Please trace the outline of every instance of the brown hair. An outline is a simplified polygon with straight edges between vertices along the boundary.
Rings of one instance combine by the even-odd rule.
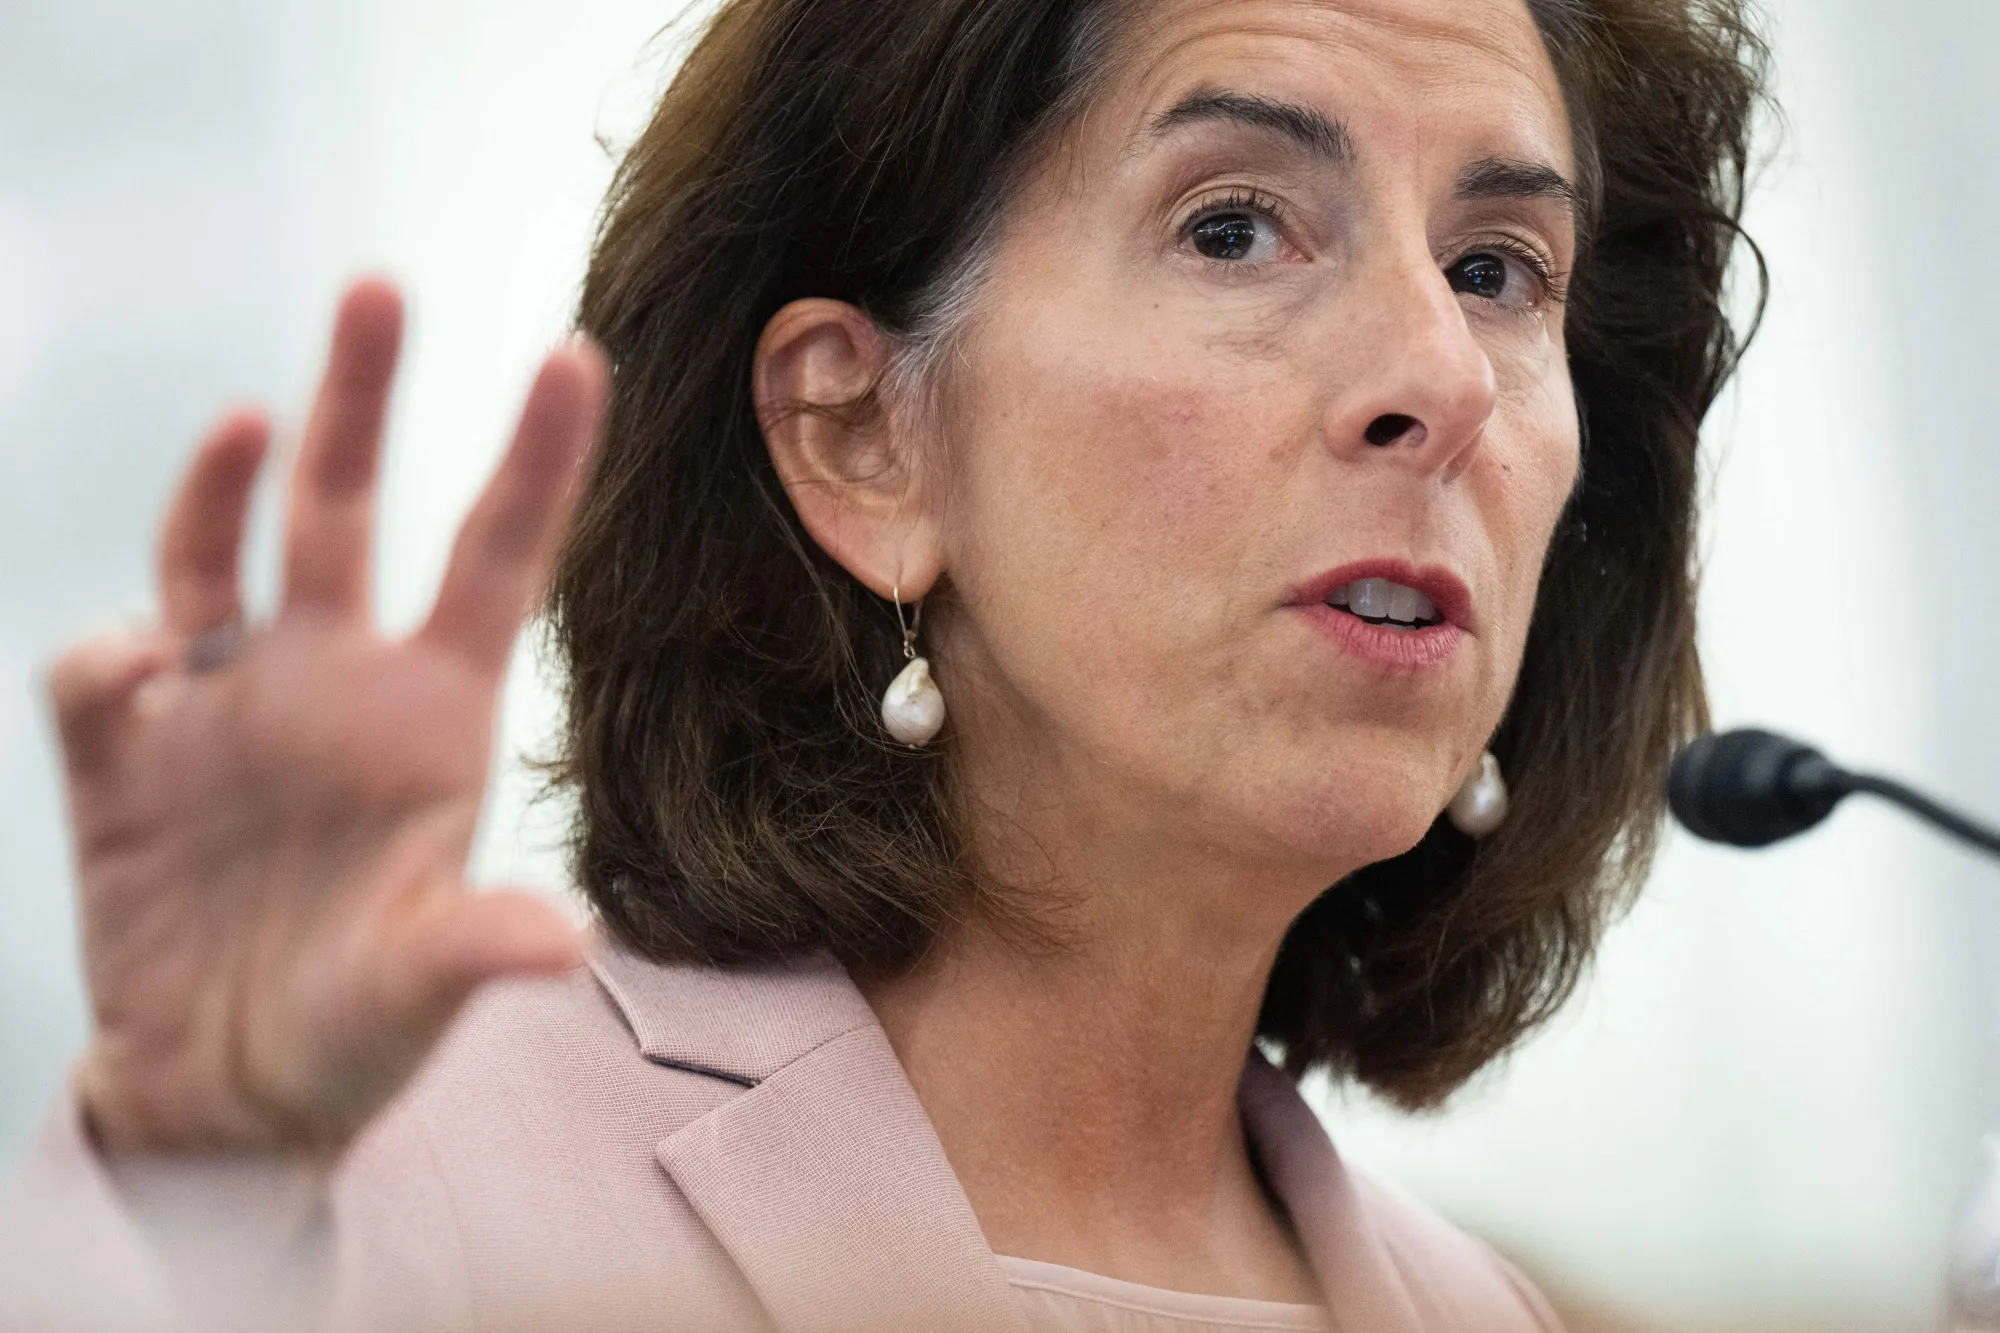
[[[852,966],[903,968],[987,893],[966,863],[943,758],[887,744],[873,716],[881,687],[901,662],[895,616],[806,536],[774,471],[753,411],[749,377],[756,339],[780,306],[807,295],[851,301],[908,346],[922,341],[1022,165],[1073,116],[1109,60],[1114,0],[727,0],[687,59],[617,176],[585,287],[579,322],[614,358],[610,430],[553,587],[551,627],[567,674],[567,729],[556,777],[578,796],[574,873],[608,928],[649,957],[733,964],[829,948]],[[1571,287],[1568,341],[1587,442],[1581,480],[1551,549],[1517,691],[1493,746],[1513,786],[1513,813],[1502,831],[1475,845],[1441,821],[1416,849],[1331,888],[1294,923],[1276,964],[1260,1024],[1294,1071],[1329,1066],[1412,1106],[1436,1102],[1552,1012],[1573,988],[1607,920],[1644,877],[1661,815],[1660,774],[1675,745],[1706,719],[1694,634],[1692,551],[1698,427],[1740,351],[1722,302],[1764,58],[1737,0],[1530,0],[1569,99],[1594,220]]]

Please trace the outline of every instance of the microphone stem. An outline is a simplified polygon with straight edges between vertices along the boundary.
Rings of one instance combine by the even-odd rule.
[[[2000,834],[1935,802],[1915,791],[1892,780],[1867,774],[1847,773],[1845,785],[1849,791],[1868,793],[1898,805],[1945,832],[1992,855],[2000,856]]]

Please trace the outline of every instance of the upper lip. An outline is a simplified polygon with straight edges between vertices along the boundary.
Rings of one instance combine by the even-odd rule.
[[[1472,596],[1465,583],[1448,569],[1434,565],[1420,566],[1401,560],[1379,559],[1354,562],[1317,576],[1295,591],[1290,604],[1299,606],[1322,604],[1338,589],[1363,579],[1380,578],[1414,589],[1433,602],[1446,622],[1468,632],[1475,631]]]

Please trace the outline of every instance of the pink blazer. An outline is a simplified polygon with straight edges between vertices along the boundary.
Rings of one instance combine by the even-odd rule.
[[[338,1329],[459,1331],[747,1329],[834,1333],[897,1329],[1026,1331],[1023,1315],[880,1025],[841,967],[824,958],[782,968],[727,971],[657,964],[599,945],[588,968],[558,982],[495,986],[478,999],[412,1087],[351,1152],[335,1176],[330,1226],[283,1207],[284,1189],[255,1184],[256,1168],[185,1168],[170,1197],[208,1202],[237,1229],[204,1269],[188,1236],[197,1207],[161,1214],[111,1182],[65,1110],[30,1161],[0,1215],[0,1329],[201,1328],[238,1320],[247,1292],[285,1273],[295,1307],[333,1310]],[[1274,1189],[1287,1205],[1341,1333],[1550,1333],[1558,1322],[1532,1287],[1491,1251],[1412,1202],[1349,1171],[1288,1079],[1253,1059],[1240,1089],[1246,1128]]]

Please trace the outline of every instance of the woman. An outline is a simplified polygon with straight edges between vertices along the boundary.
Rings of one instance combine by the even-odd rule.
[[[1286,1076],[1323,1066],[1414,1107],[1435,1104],[1556,1008],[1648,857],[1665,757],[1703,718],[1689,574],[1696,430],[1737,348],[1717,299],[1733,242],[1760,49],[1726,0],[731,0],[712,23],[622,168],[583,295],[584,342],[549,359],[511,451],[465,526],[429,623],[400,643],[367,629],[367,527],[400,314],[380,283],[350,293],[292,486],[284,605],[271,625],[239,629],[236,547],[268,429],[255,414],[230,417],[199,453],[165,528],[160,631],[85,645],[56,669],[97,1028],[64,1113],[11,1211],[35,1219],[13,1301],[36,1318],[275,1321],[278,1308],[356,1328],[1552,1328],[1553,1316],[1516,1274],[1470,1239],[1344,1170]],[[579,798],[574,870],[598,921],[585,939],[532,897],[466,894],[460,880],[488,766],[492,701],[515,630],[554,568],[550,626],[567,672],[568,727],[556,778]]]

